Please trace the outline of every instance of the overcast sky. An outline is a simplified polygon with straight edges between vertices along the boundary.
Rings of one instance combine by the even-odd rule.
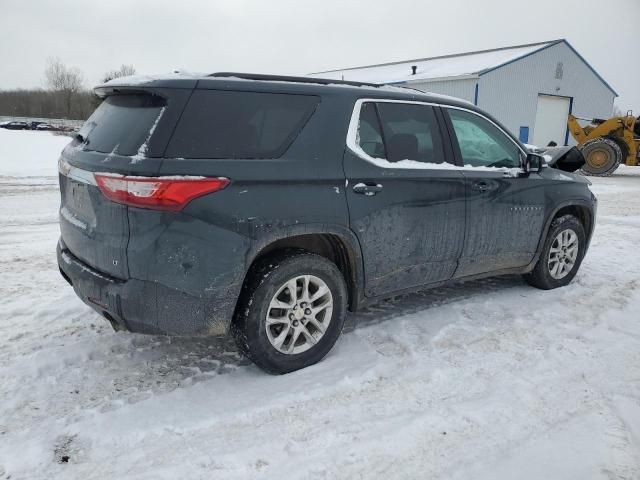
[[[513,0],[382,0],[314,0],[181,0],[0,0],[0,89],[43,86],[43,72],[47,57],[55,57],[83,71],[88,87],[98,83],[103,73],[122,64],[133,64],[139,73],[161,73],[178,69],[201,72],[232,71],[293,74],[453,53],[562,38],[566,38],[619,93],[618,103],[622,109],[632,108],[640,115],[640,0],[531,0],[524,2]]]

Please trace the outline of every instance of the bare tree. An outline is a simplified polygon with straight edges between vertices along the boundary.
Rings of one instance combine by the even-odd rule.
[[[74,67],[68,67],[61,62],[58,58],[49,58],[47,62],[47,66],[45,70],[45,78],[47,86],[53,91],[58,92],[63,96],[66,108],[66,114],[68,118],[71,114],[72,104],[73,97],[83,90],[84,79],[80,70]]]
[[[83,90],[73,95],[71,115],[67,114],[67,107],[63,93],[41,89],[32,90],[0,90],[0,116],[61,119],[65,117],[71,119],[85,119],[96,107],[93,100],[94,95],[88,91]]]
[[[135,66],[131,65],[122,64],[119,69],[106,72],[103,76],[103,82],[105,83],[113,79],[128,76],[134,75],[136,73]]]

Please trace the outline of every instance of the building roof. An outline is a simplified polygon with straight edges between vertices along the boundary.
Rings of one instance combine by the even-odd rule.
[[[558,39],[543,42],[462,53],[357,67],[311,73],[312,77],[332,78],[349,81],[355,80],[364,82],[394,84],[421,81],[452,80],[474,78],[517,60],[560,43],[565,43],[594,73],[613,93],[617,95],[611,87],[565,39]],[[412,73],[412,66],[416,66],[416,74]]]

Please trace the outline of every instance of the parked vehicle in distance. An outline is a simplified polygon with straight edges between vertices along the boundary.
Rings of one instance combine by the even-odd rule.
[[[61,128],[55,126],[47,123],[42,122],[44,123],[40,123],[33,129],[40,131],[61,131]]]
[[[19,121],[10,121],[8,122],[0,123],[0,128],[3,128],[11,130],[26,130],[30,129],[29,125],[25,122]]]
[[[206,77],[162,78],[129,84],[125,77],[95,88],[104,101],[62,153],[59,162],[61,197],[58,261],[61,273],[82,300],[110,321],[114,328],[143,333],[174,335],[234,335],[242,352],[263,369],[272,373],[290,372],[322,360],[340,335],[347,311],[393,295],[457,281],[502,274],[522,274],[529,284],[545,290],[564,286],[574,278],[588,247],[595,223],[596,201],[584,177],[548,167],[541,156],[531,153],[494,118],[465,101],[406,89],[311,78],[222,73]]]

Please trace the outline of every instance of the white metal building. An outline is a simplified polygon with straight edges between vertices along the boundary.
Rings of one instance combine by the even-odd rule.
[[[428,58],[314,73],[311,76],[407,86],[423,91],[445,94],[461,98],[473,103],[494,115],[524,142],[546,146],[551,140],[561,145],[571,142],[567,125],[567,115],[571,112],[578,116],[605,118],[612,114],[614,98],[618,95],[613,89],[565,39],[546,42]]]

